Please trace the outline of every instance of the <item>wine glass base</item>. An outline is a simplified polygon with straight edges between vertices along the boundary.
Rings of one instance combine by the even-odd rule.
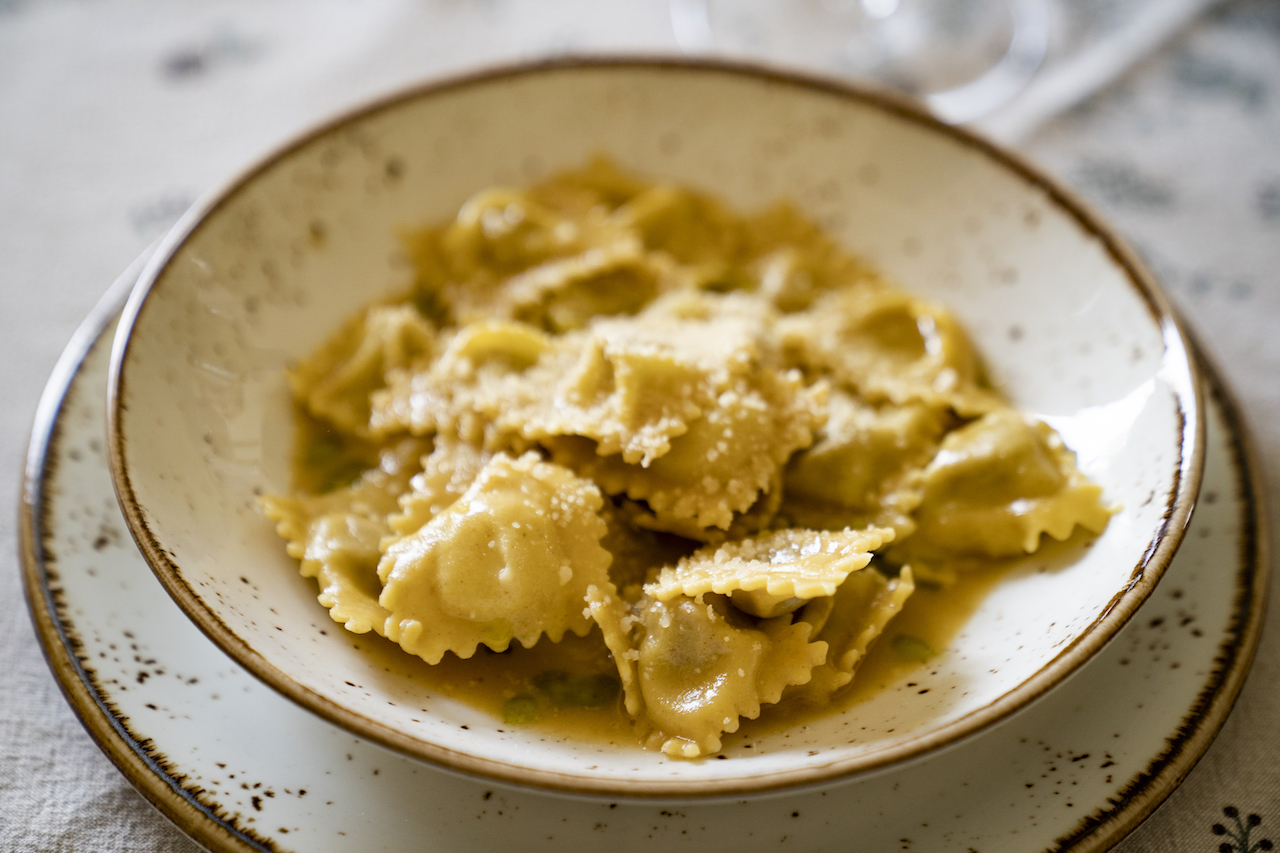
[[[1050,17],[1044,0],[755,0],[670,0],[670,17],[677,42],[686,53],[760,58],[887,85],[921,98],[943,121],[956,124],[972,121],[999,108],[1028,86],[1048,52]]]

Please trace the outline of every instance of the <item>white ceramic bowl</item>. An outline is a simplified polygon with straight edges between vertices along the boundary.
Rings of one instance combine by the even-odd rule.
[[[118,493],[136,540],[163,584],[201,629],[234,659],[283,694],[341,727],[406,754],[493,779],[576,793],[677,798],[738,795],[836,779],[917,758],[999,722],[1064,680],[1104,645],[1152,590],[1178,545],[1199,485],[1203,441],[1197,376],[1165,297],[1123,243],[1066,192],[1023,161],[893,99],[825,82],[740,66],[621,60],[567,62],[503,70],[415,89],[336,120],[272,156],[191,212],[168,238],[133,293],[116,340],[111,376],[110,453]],[[329,619],[257,506],[258,494],[288,490],[292,414],[283,367],[311,350],[359,305],[408,285],[410,272],[397,251],[398,227],[443,219],[479,188],[527,181],[604,151],[638,172],[707,189],[743,210],[787,197],[909,289],[944,301],[965,321],[1000,385],[1019,406],[1048,418],[1078,453],[1081,466],[1122,508],[1096,543],[1061,566],[1030,557],[984,597],[950,646],[927,667],[841,713],[726,748],[727,760],[680,761],[632,746],[604,747],[513,727],[387,671]]]

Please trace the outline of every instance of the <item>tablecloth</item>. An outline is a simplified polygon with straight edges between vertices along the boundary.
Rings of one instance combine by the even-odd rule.
[[[368,0],[165,2],[154,0],[0,0],[0,365],[0,470],[11,478],[0,500],[0,851],[183,851],[197,848],[136,794],[82,730],[46,667],[22,602],[16,543],[17,487],[28,433],[41,388],[71,332],[109,283],[197,197],[274,144],[335,110],[410,79],[500,60],[574,51],[676,51],[666,0]],[[1206,12],[1133,66],[1112,62],[1118,80],[1046,124],[1043,115],[991,127],[1089,199],[1127,235],[1151,264],[1236,389],[1255,432],[1266,481],[1280,483],[1280,161],[1280,2],[1236,0]],[[1274,612],[1250,677],[1222,733],[1179,790],[1118,849],[1127,852],[1236,850],[1216,826],[1257,815],[1248,853],[1280,842],[1280,637]],[[1099,21],[1116,0],[1071,0],[1076,21]]]

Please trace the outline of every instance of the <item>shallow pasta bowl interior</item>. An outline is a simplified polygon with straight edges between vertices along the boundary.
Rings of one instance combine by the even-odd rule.
[[[411,756],[496,780],[604,796],[690,797],[740,795],[838,779],[918,758],[998,723],[1063,681],[1106,643],[1152,590],[1177,547],[1198,488],[1202,452],[1197,377],[1165,298],[1130,252],[1073,198],[1022,161],[887,98],[816,81],[733,65],[625,61],[565,63],[510,69],[416,89],[335,121],[264,161],[180,222],[142,278],[118,332],[111,374],[110,453],[118,493],[140,549],[172,596],[224,651],[276,690],[341,727]],[[792,727],[748,728],[727,740],[723,760],[680,761],[627,743],[609,744],[508,724],[401,675],[330,620],[258,507],[258,495],[288,491],[293,430],[285,367],[305,356],[358,307],[411,283],[396,234],[405,225],[443,220],[479,188],[525,182],[601,153],[642,174],[706,189],[741,210],[787,197],[904,287],[948,304],[968,327],[999,386],[1016,404],[1055,425],[1119,512],[1090,547],[1059,548],[1028,557],[967,606],[949,643],[927,662],[845,708]]]

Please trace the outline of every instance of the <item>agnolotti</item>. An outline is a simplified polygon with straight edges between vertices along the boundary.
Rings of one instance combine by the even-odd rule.
[[[616,211],[613,218],[618,224],[637,234],[647,249],[671,258],[684,265],[710,273],[719,272],[721,267],[742,254],[746,236],[744,223],[713,198],[686,188],[661,184],[644,189]]]
[[[327,421],[349,433],[363,435],[368,434],[372,394],[387,385],[393,374],[432,354],[436,345],[435,329],[411,306],[378,305],[371,308],[350,322],[312,357],[297,367],[289,376],[295,397],[312,415]]]
[[[660,514],[652,510],[647,503],[626,498],[617,499],[619,508],[630,524],[639,529],[673,534],[680,537],[708,544],[718,545],[727,541],[736,540],[776,528],[783,495],[780,474],[774,476],[763,488],[754,503],[745,511],[733,514],[733,520],[727,528],[700,526],[693,518],[677,518],[665,513]]]
[[[798,312],[809,308],[817,298],[833,289],[851,289],[879,283],[879,274],[858,259],[843,250],[815,224],[790,204],[783,201],[746,220],[753,257],[746,265],[754,290],[783,312]]]
[[[770,357],[766,315],[758,311],[734,310],[739,300],[709,295],[680,293],[659,301],[631,320],[596,320],[582,337],[576,361],[571,366],[547,362],[538,370],[558,372],[554,395],[535,405],[513,410],[508,418],[521,423],[524,437],[538,441],[557,436],[578,436],[595,440],[598,456],[619,454],[624,462],[645,467],[672,449],[672,439],[688,432],[694,422],[716,408],[720,395],[747,382],[758,382],[775,360]]]
[[[848,530],[833,532],[788,529],[702,549],[659,572],[657,579],[643,588],[646,594],[660,601],[669,601],[679,596],[694,597],[707,593],[729,595],[738,608],[753,615],[767,618],[791,612],[810,599],[833,595],[849,574],[867,566],[874,552],[893,539],[892,529],[869,528],[861,531]]]
[[[398,498],[400,511],[389,516],[388,525],[393,532],[400,535],[413,533],[453,504],[467,490],[493,455],[466,443],[443,435],[436,438],[432,452],[421,460],[422,471],[410,478],[408,491]]]
[[[593,623],[583,612],[588,588],[608,586],[609,553],[599,545],[606,528],[599,514],[603,502],[597,487],[560,466],[542,461],[535,452],[514,459],[502,453],[493,457],[459,499],[417,531],[390,543],[377,569],[384,588],[378,601],[389,613],[385,636],[430,663],[438,663],[447,651],[466,659],[482,644],[498,652],[506,649],[514,640],[529,648],[544,635],[555,643],[568,631],[584,636]]]
[[[558,334],[584,327],[595,317],[635,314],[670,286],[672,271],[668,265],[647,255],[635,239],[620,239],[607,247],[595,248],[578,255],[543,263],[509,279],[494,307],[496,316],[509,316]]]
[[[560,212],[517,190],[494,188],[479,192],[463,204],[454,221],[441,229],[425,229],[410,237],[409,242],[418,262],[420,285],[443,291],[455,320],[464,323],[490,316],[494,287],[507,277],[549,259],[575,254],[584,248],[582,230]]]
[[[1112,511],[1051,428],[1017,412],[986,383],[978,353],[947,308],[900,291],[787,202],[744,216],[697,188],[643,180],[599,158],[525,187],[486,188],[466,201],[453,219],[406,231],[403,244],[416,274],[408,293],[367,306],[289,373],[300,428],[295,495],[263,497],[262,506],[333,618],[354,633],[377,632],[442,671],[440,687],[501,713],[505,725],[552,725],[549,715],[632,727],[637,742],[677,758],[697,760],[722,750],[724,736],[774,703],[832,709],[898,615],[928,596],[949,595],[963,568],[1037,550],[1043,537],[1105,529]],[[904,621],[920,629],[924,604]]]
[[[812,446],[793,455],[785,470],[784,483],[786,499],[783,515],[796,526],[823,528],[844,527],[857,521],[894,527],[900,535],[907,535],[915,528],[910,514],[921,502],[921,472],[936,452],[941,438],[953,419],[944,412],[921,403],[869,405],[849,392],[833,388],[829,395],[828,418]]]
[[[784,463],[796,449],[812,444],[814,431],[823,421],[826,386],[805,387],[798,375],[762,373],[755,386],[744,379],[718,397],[713,408],[692,423],[686,433],[672,440],[670,450],[647,465],[629,465],[617,456],[601,456],[594,443],[577,440],[550,442],[552,455],[599,483],[606,493],[645,502],[654,514],[654,528],[675,531],[687,526],[728,529],[738,514],[748,512],[775,480]]]
[[[1064,541],[1078,525],[1097,534],[1105,530],[1113,510],[1102,501],[1102,489],[1078,472],[1073,454],[1050,427],[1004,407],[946,435],[940,450],[924,472],[924,498],[917,514],[919,530],[904,546],[910,553],[937,559],[958,555],[1002,557],[1034,552],[1039,548],[1042,532]]]
[[[826,643],[810,642],[813,627],[785,616],[764,620],[753,620],[716,595],[698,599],[679,597],[667,602],[646,599],[639,607],[642,636],[638,651],[639,684],[649,742],[671,756],[691,758],[714,753],[721,748],[721,733],[737,731],[741,718],[758,718],[762,706],[779,702],[786,687],[807,682],[813,669],[826,659]]]
[[[526,324],[510,321],[479,322],[453,332],[437,361],[416,371],[392,371],[386,387],[374,391],[370,397],[370,428],[375,435],[392,435],[406,431],[418,435],[441,434],[495,449],[508,449],[510,434],[495,423],[506,407],[535,400],[548,391],[529,375],[531,368],[560,345],[539,330]]]
[[[955,318],[943,307],[901,292],[880,287],[861,287],[824,294],[808,311],[788,317],[784,333],[791,353],[809,370],[829,375],[836,384],[853,390],[871,403],[887,402],[899,405],[915,402],[951,409],[963,417],[978,415],[1000,404],[999,397],[984,387],[979,359]]]
[[[813,626],[815,640],[828,643],[828,653],[823,664],[815,668],[810,679],[792,691],[793,695],[815,703],[825,702],[850,682],[873,641],[882,634],[889,621],[900,612],[915,589],[914,576],[909,566],[904,566],[895,578],[883,574],[874,564],[848,576],[831,597],[811,600],[799,614],[799,620]]]
[[[653,283],[643,268],[659,258],[634,252],[642,237],[631,212],[619,213],[619,208],[648,189],[648,185],[620,172],[610,162],[599,158],[584,169],[559,175],[526,190],[497,188],[481,191],[463,204],[455,220],[449,224],[411,230],[404,240],[418,273],[414,296],[425,312],[457,325],[534,310],[554,327],[563,319],[586,319],[586,311],[598,305],[604,314],[635,301],[623,285]],[[600,260],[600,252],[636,255],[638,277]],[[609,294],[597,303],[589,283],[593,281]],[[544,266],[533,282],[519,279],[520,274]],[[567,258],[570,265],[557,269],[554,262]]]
[[[635,519],[626,510],[613,506],[612,501],[607,501],[601,514],[606,523],[606,534],[601,543],[613,557],[609,570],[609,576],[625,599],[632,602],[638,599],[643,585],[653,573],[665,566],[673,564],[688,553],[689,543],[678,537],[659,534],[635,523]]]
[[[388,520],[407,488],[422,450],[421,442],[406,439],[380,453],[379,466],[366,470],[354,484],[324,494],[293,497],[267,496],[261,501],[265,515],[276,523],[277,533],[286,541],[288,554],[300,561],[300,574],[318,580],[318,601],[329,610],[331,618],[354,633],[383,632],[388,612],[377,602],[382,590],[377,574],[381,540],[392,532]]]
[[[643,709],[643,698],[640,686],[637,662],[641,656],[632,643],[632,632],[638,620],[631,612],[631,608],[618,595],[617,591],[611,583],[604,586],[588,585],[585,598],[587,606],[585,612],[599,627],[606,647],[616,666],[623,689],[624,707],[633,718],[638,717]]]

